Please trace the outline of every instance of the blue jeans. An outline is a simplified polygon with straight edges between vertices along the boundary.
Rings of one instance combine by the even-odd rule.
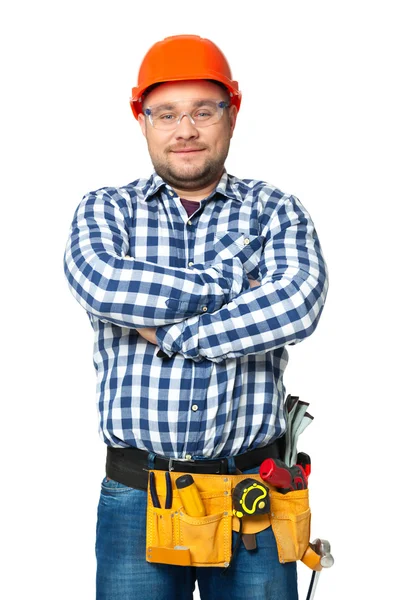
[[[248,552],[242,542],[226,574],[222,575],[223,569],[218,567],[186,567],[152,563],[146,562],[146,512],[147,496],[145,491],[133,489],[117,482],[104,478],[101,485],[96,534],[96,552],[97,564],[96,587],[96,600],[192,600],[197,579],[201,600],[298,600],[296,562],[279,564],[276,545],[271,527],[257,534],[257,550]],[[258,468],[243,471],[243,473],[258,473]],[[238,534],[233,532],[233,546]]]

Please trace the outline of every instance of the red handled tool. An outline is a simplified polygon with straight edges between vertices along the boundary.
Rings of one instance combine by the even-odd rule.
[[[265,460],[264,460],[260,467],[260,476],[265,481],[276,487],[280,493],[285,494],[291,491],[306,489],[308,478],[305,471],[300,464],[289,467],[282,461],[270,458]]]
[[[303,452],[301,452],[297,454],[297,459],[296,464],[300,466],[304,469],[307,479],[307,481],[311,473],[311,460],[309,455]]]

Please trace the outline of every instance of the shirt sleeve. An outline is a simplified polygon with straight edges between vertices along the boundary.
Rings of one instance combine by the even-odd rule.
[[[217,262],[206,269],[200,265],[185,269],[170,268],[129,256],[129,239],[128,226],[132,209],[122,195],[110,194],[103,189],[85,195],[74,215],[64,256],[64,271],[72,294],[88,313],[103,321],[130,328],[158,326],[178,322],[191,316],[217,310],[250,285],[239,259]]]
[[[327,270],[315,228],[309,214],[295,196],[285,196],[278,205],[276,210],[263,228],[262,235],[266,238],[259,266],[261,285],[244,291],[226,305],[212,313],[193,317],[174,325],[158,328],[156,336],[161,349],[169,356],[178,353],[197,362],[206,359],[216,362],[251,354],[264,353],[288,344],[295,344],[303,340],[315,330],[323,308],[328,288]]]

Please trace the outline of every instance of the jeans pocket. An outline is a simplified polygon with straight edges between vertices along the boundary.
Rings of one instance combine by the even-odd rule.
[[[107,494],[116,493],[120,494],[121,493],[126,493],[134,490],[132,488],[127,486],[114,480],[107,477],[107,476],[102,479],[101,485],[101,493]]]

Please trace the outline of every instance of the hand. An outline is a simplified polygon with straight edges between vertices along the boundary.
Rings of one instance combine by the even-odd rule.
[[[250,288],[252,288],[257,287],[261,285],[259,281],[257,280],[251,279],[248,277],[250,284]]]
[[[157,328],[155,327],[145,327],[141,328],[137,328],[136,330],[143,338],[152,343],[158,346],[158,342],[156,338],[156,332]]]

